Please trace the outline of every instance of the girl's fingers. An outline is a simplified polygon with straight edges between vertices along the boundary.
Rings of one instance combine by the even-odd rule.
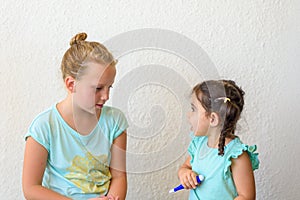
[[[190,189],[190,186],[187,178],[185,177],[180,180],[180,181],[182,185],[185,189]]]
[[[185,189],[194,189],[198,186],[197,177],[196,179],[197,174],[193,173],[189,173],[185,174],[183,177],[182,176],[180,181],[181,183]]]
[[[192,180],[188,177],[187,177],[184,182],[184,185],[183,186],[187,189],[192,189],[193,187],[193,181],[190,181]]]
[[[192,176],[195,186],[199,185],[198,184],[198,182],[196,176]]]
[[[188,180],[191,187],[194,189],[196,188],[196,186],[192,176],[189,176]]]

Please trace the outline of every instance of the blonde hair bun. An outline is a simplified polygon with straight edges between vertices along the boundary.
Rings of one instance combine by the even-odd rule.
[[[77,44],[81,41],[83,41],[87,38],[87,34],[83,32],[84,33],[79,33],[77,34],[71,39],[70,44],[71,46],[75,44]]]

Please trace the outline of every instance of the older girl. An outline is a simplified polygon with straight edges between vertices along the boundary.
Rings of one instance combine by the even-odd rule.
[[[63,57],[61,67],[64,82],[67,92],[66,98],[51,107],[37,116],[33,121],[26,135],[26,144],[23,171],[23,191],[26,199],[52,200],[65,199],[125,199],[127,187],[127,182],[125,166],[126,134],[127,122],[122,112],[116,108],[104,106],[109,97],[109,93],[114,81],[116,73],[116,62],[111,53],[101,43],[85,41],[87,34],[79,33],[70,42],[71,47],[66,52]]]

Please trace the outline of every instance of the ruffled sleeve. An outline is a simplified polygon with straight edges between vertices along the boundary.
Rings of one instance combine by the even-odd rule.
[[[237,158],[245,151],[248,153],[252,166],[253,171],[259,168],[259,164],[258,153],[254,151],[258,150],[256,145],[251,146],[244,144],[240,143],[239,142],[241,142],[237,139],[238,142],[236,143],[239,143],[232,148],[227,156],[225,163],[224,174],[225,178],[228,178],[231,174],[230,167],[232,163],[231,158],[235,159]],[[226,149],[225,150],[226,152]]]
[[[250,158],[252,166],[252,169],[255,170],[259,168],[259,164],[258,153],[256,152],[255,154],[256,149],[257,150],[257,146],[255,145],[251,146],[246,146],[248,147],[248,151],[247,152]]]
[[[188,152],[191,158],[190,163],[192,164],[194,160],[194,159],[197,149],[199,146],[204,137],[198,136],[192,136],[192,139],[190,143],[188,148]]]

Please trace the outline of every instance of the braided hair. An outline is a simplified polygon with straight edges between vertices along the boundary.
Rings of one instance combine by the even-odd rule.
[[[206,111],[208,115],[213,112],[217,114],[220,118],[221,132],[218,145],[218,155],[224,156],[225,139],[228,138],[234,139],[236,136],[234,134],[236,127],[237,122],[243,109],[244,103],[244,92],[241,88],[237,86],[235,82],[231,80],[209,80],[201,83],[195,86],[192,91],[196,94],[197,98]]]

